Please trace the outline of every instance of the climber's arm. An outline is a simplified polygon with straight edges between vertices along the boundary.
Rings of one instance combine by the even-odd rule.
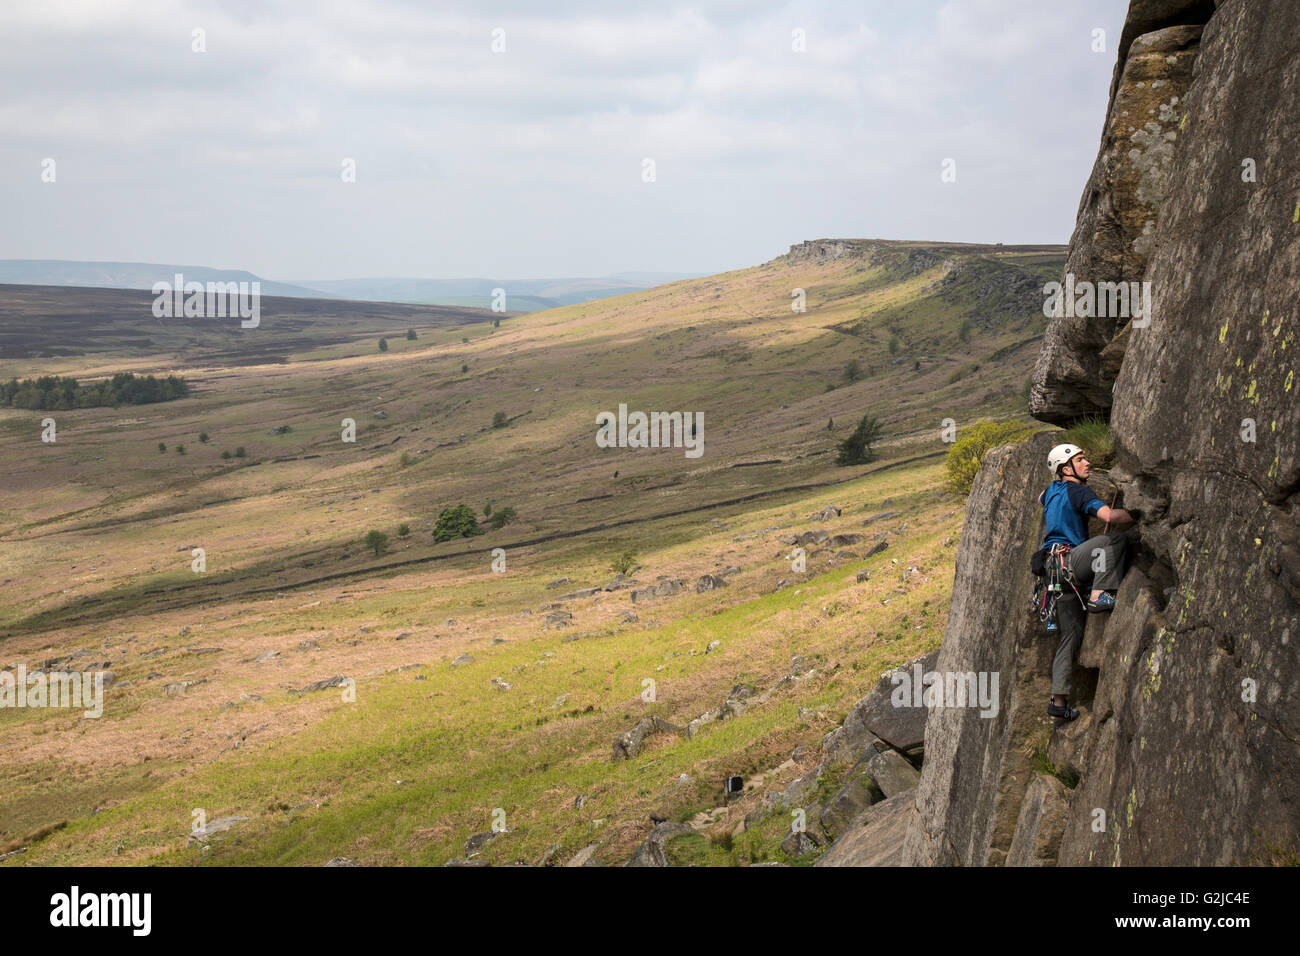
[[[1112,524],[1132,524],[1136,520],[1127,510],[1112,508],[1104,505],[1096,512],[1096,516],[1103,521]]]

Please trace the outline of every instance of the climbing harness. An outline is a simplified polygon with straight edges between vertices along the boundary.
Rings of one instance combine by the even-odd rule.
[[[1058,602],[1067,585],[1072,590],[1086,612],[1086,603],[1078,591],[1073,573],[1070,568],[1068,557],[1071,550],[1070,545],[1056,543],[1042,550],[1046,552],[1043,558],[1043,574],[1037,578],[1030,605],[1050,633],[1058,630],[1057,609]]]

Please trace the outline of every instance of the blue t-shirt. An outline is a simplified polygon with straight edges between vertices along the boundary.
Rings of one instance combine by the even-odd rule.
[[[1096,514],[1104,504],[1089,487],[1080,483],[1057,480],[1049,485],[1042,497],[1046,531],[1043,546],[1061,542],[1075,548],[1087,539],[1087,516]]]

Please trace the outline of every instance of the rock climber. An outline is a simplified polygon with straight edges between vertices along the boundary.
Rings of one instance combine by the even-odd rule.
[[[1044,509],[1045,526],[1044,549],[1057,545],[1068,549],[1066,564],[1080,599],[1088,592],[1084,607],[1088,613],[1105,613],[1115,609],[1115,595],[1124,572],[1129,538],[1125,533],[1108,532],[1090,538],[1087,533],[1087,518],[1094,515],[1109,526],[1133,524],[1135,518],[1127,511],[1106,506],[1087,484],[1092,467],[1082,448],[1065,442],[1052,448],[1048,456],[1048,465],[1055,479],[1038,498]],[[1079,711],[1069,706],[1070,683],[1074,660],[1082,640],[1086,619],[1078,602],[1063,597],[1059,603],[1059,642],[1052,666],[1052,694],[1048,706],[1048,716],[1069,721],[1078,717]]]

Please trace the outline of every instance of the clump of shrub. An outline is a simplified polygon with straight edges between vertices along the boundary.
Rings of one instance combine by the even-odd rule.
[[[630,575],[637,565],[637,555],[634,549],[629,548],[624,550],[611,561],[610,570],[625,576]]]
[[[237,458],[242,458],[246,457],[246,452],[244,446],[237,446],[233,456]]]
[[[479,525],[473,509],[463,503],[456,506],[444,508],[440,513],[433,532],[434,542],[442,542],[466,537],[470,537],[483,533]]]
[[[1114,462],[1114,445],[1108,422],[1101,417],[1093,416],[1078,421],[1067,430],[1063,440],[1075,444],[1084,449],[1086,456],[1094,467],[1107,468]]]
[[[505,411],[498,411],[493,415],[492,426],[494,428],[505,428],[508,424],[508,417]]]
[[[408,329],[406,336],[407,341],[412,341],[417,340],[417,335],[414,329]]]
[[[498,530],[516,518],[516,510],[512,507],[508,506],[504,508],[499,509],[490,517],[489,522],[492,528]]]
[[[1014,421],[995,422],[983,420],[964,429],[950,447],[945,462],[945,468],[948,487],[953,491],[964,495],[969,493],[986,454],[992,449],[1003,445],[1020,443],[1032,434],[1034,428],[1022,422]]]
[[[409,535],[410,531],[409,524],[403,522],[399,527],[397,532],[399,537],[405,537]]]
[[[386,338],[381,338],[378,343],[378,350],[381,352],[387,352],[389,348]]]

